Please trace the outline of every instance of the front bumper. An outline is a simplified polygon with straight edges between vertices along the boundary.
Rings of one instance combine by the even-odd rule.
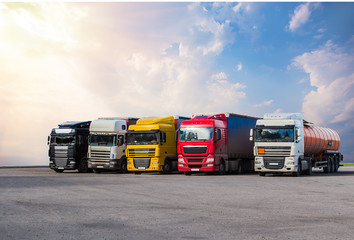
[[[127,163],[127,167],[128,171],[140,172],[149,171],[163,171],[163,165],[160,160],[159,158],[128,158]]]
[[[54,169],[69,170],[73,170],[77,169],[77,165],[75,159],[71,158],[67,159],[68,158],[50,158],[50,160],[49,165],[50,169]]]
[[[263,172],[284,173],[290,173],[297,172],[298,170],[298,164],[294,162],[294,157],[284,157],[281,161],[277,158],[267,157],[267,160],[262,157],[255,157],[255,165],[254,170],[257,172]]]
[[[90,158],[92,159],[88,159],[88,167],[92,169],[98,169],[113,170],[117,170],[121,169],[121,163],[123,162],[117,159],[101,160],[94,159]]]

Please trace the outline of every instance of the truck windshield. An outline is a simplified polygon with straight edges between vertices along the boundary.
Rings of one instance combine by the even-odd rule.
[[[89,136],[89,144],[92,146],[115,146],[116,138],[116,136],[114,135],[98,135],[94,134]]]
[[[131,145],[143,145],[154,144],[158,144],[158,132],[148,132],[142,133],[136,132],[134,133],[128,133],[128,138],[127,143]]]
[[[255,140],[259,142],[294,142],[294,129],[292,128],[285,128],[287,129],[281,128],[256,128],[255,133]]]
[[[202,141],[211,140],[213,135],[213,128],[211,127],[196,127],[192,126],[194,127],[182,127],[180,130],[180,135],[179,140],[182,141]]]
[[[69,135],[54,135],[56,136],[51,136],[51,141],[49,141],[53,144],[75,144],[75,136]]]

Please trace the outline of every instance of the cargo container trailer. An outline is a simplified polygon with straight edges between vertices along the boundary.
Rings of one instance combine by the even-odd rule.
[[[310,175],[312,172],[312,168],[322,168],[325,173],[337,172],[344,155],[339,152],[340,144],[340,138],[337,132],[332,129],[320,127],[304,120],[301,113],[275,113],[271,114],[265,114],[263,119],[258,120],[255,129],[250,131],[250,140],[254,141],[255,169],[262,177],[267,173],[290,173],[296,177],[303,173]]]

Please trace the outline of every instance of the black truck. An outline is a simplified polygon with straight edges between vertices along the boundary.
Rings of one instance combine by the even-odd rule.
[[[49,153],[49,167],[55,171],[59,173],[63,172],[65,170],[73,170],[78,169],[79,172],[90,172],[93,170],[88,168],[87,159],[88,144],[89,128],[91,121],[77,122],[72,121],[68,121],[58,125],[59,128],[53,128],[51,132],[50,136],[48,136]]]

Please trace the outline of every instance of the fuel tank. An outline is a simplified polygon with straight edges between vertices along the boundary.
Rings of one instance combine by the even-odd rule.
[[[331,129],[311,125],[307,123],[304,123],[304,147],[305,155],[317,155],[327,150],[329,150],[338,151],[340,147],[340,138],[337,132]]]

